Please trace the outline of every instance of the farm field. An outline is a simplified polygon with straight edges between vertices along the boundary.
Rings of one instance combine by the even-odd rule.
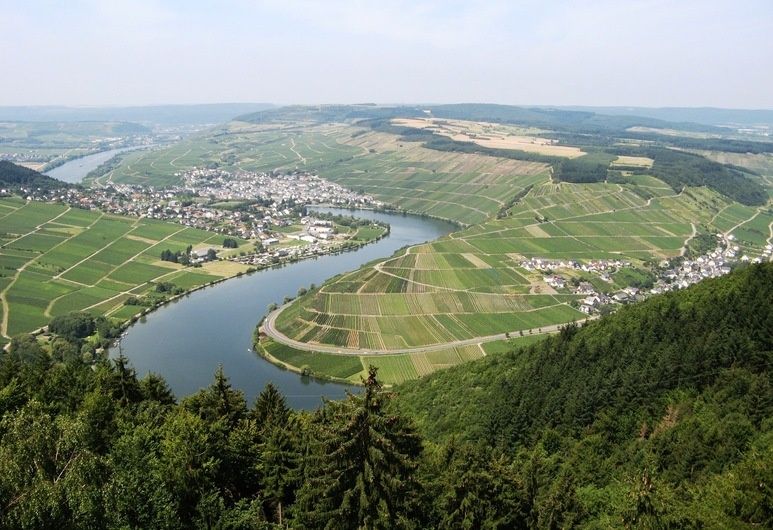
[[[707,187],[673,187],[655,176],[655,159],[644,156],[621,155],[610,157],[608,181],[588,183],[558,182],[547,164],[475,153],[433,150],[405,136],[354,124],[278,121],[267,123],[232,122],[164,150],[132,154],[108,178],[114,181],[161,184],[174,181],[177,171],[214,162],[225,168],[267,171],[278,169],[313,171],[332,181],[405,210],[455,221],[464,229],[440,240],[403,250],[388,259],[338,277],[296,301],[276,320],[276,329],[293,340],[313,345],[384,351],[430,347],[431,353],[390,354],[380,357],[365,355],[395,382],[416,377],[495,350],[497,346],[452,348],[455,343],[506,333],[539,333],[540,329],[586,318],[577,308],[580,297],[567,289],[555,290],[546,284],[543,272],[526,270],[521,264],[532,257],[553,260],[621,260],[631,265],[606,279],[561,271],[561,275],[588,281],[603,289],[620,289],[642,280],[641,267],[684,254],[688,242],[698,233],[732,233],[741,253],[757,256],[771,239],[773,214],[767,207],[744,206]],[[583,160],[585,151],[544,137],[538,129],[491,123],[417,118],[392,120],[392,125],[426,129],[448,138],[492,148]],[[765,155],[742,160],[743,155],[732,155],[728,163],[749,166],[769,189],[772,163]],[[284,354],[288,364],[332,374],[333,369],[311,365],[319,359],[297,349],[292,359]],[[360,372],[353,372],[342,378],[357,381]]]
[[[186,290],[236,273],[225,274],[206,265],[194,271],[173,263],[159,261],[159,253],[165,249],[183,249],[189,244],[210,243],[220,245],[223,239],[220,235],[175,224],[146,219],[121,217],[54,204],[24,201],[18,198],[0,198],[0,298],[2,302],[1,336],[4,342],[14,335],[32,331],[47,324],[52,317],[74,311],[84,311],[125,319],[141,311],[143,306],[128,306],[123,303],[131,296],[143,295],[153,289],[153,282],[168,281]]]
[[[350,383],[359,383],[366,376],[368,367],[372,365],[379,369],[379,380],[388,385],[397,384],[453,366],[492,354],[497,354],[536,342],[542,339],[545,335],[518,337],[508,341],[491,342],[484,345],[475,345],[415,354],[371,355],[333,354],[311,351],[299,350],[269,339],[262,340],[257,347],[263,349],[262,353],[292,369],[313,375]]]
[[[392,119],[394,125],[426,130],[462,142],[471,142],[484,147],[499,149],[510,149],[545,155],[572,158],[577,158],[585,154],[580,148],[572,146],[562,145],[548,139],[532,135],[543,131],[537,129],[517,127],[509,125],[473,121],[425,118]]]
[[[266,131],[263,127],[233,121],[218,132],[189,139],[169,148],[127,155],[114,171],[100,179],[98,183],[125,182],[159,185],[176,182],[174,173],[215,161],[224,168],[260,171],[279,169],[316,171],[319,175],[353,190],[370,194],[385,202],[414,212],[451,220],[467,225],[480,223],[498,211],[508,199],[529,185],[545,179],[548,173],[548,166],[540,163],[497,158],[481,155],[441,152],[425,148],[414,142],[402,142],[397,136],[360,127],[331,124]]]
[[[602,183],[592,184],[553,183],[547,179],[536,185],[500,219],[493,219],[436,241],[406,249],[381,262],[341,276],[300,298],[279,315],[275,328],[290,338],[305,343],[387,351],[437,345],[438,351],[447,350],[446,344],[504,333],[537,332],[542,328],[585,318],[575,307],[579,296],[566,289],[555,291],[544,282],[544,272],[526,270],[521,263],[530,258],[557,260],[624,260],[632,265],[613,277],[608,288],[623,288],[641,277],[634,271],[645,263],[678,256],[697,228],[722,231],[741,222],[734,234],[745,230],[759,238],[769,219],[766,213],[739,205],[705,188],[691,188],[645,199],[627,185]],[[416,372],[422,375],[421,361]],[[562,270],[565,276],[576,274]]]

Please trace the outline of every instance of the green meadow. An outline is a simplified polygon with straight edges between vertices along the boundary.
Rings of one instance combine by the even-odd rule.
[[[128,306],[123,303],[131,296],[140,296],[152,291],[154,282],[169,281],[182,288],[190,289],[221,278],[220,274],[208,273],[206,267],[194,272],[176,264],[160,261],[160,252],[165,249],[183,249],[190,244],[222,244],[222,235],[155,220],[114,216],[50,203],[28,202],[12,197],[0,198],[0,298],[2,302],[2,322],[0,329],[3,342],[17,334],[29,332],[46,325],[52,317],[74,311],[85,311],[126,320],[142,310],[142,306]]]
[[[507,332],[539,335],[539,329],[582,319],[586,316],[576,309],[578,297],[565,290],[557,292],[545,284],[542,273],[525,270],[520,263],[530,258],[584,261],[602,259],[630,261],[632,268],[616,273],[608,284],[597,276],[575,275],[603,289],[617,289],[642,281],[645,265],[681,255],[693,233],[732,232],[742,250],[758,254],[769,240],[773,215],[768,208],[744,206],[706,187],[674,188],[645,170],[634,172],[623,171],[608,182],[576,183],[555,181],[547,163],[470,152],[440,151],[391,133],[351,124],[278,121],[268,123],[231,122],[165,149],[131,154],[107,179],[118,182],[172,183],[180,171],[207,163],[258,171],[304,169],[407,211],[455,221],[465,228],[440,240],[407,249],[389,258],[335,278],[293,303],[277,320],[277,328],[291,338],[307,343],[373,350],[434,347],[432,354],[392,355],[368,359],[379,364],[391,383],[409,379],[497,350],[490,342],[456,352],[453,343]],[[320,358],[296,352],[297,357],[282,357],[290,366],[308,365],[313,372],[332,374],[333,369],[313,364]],[[358,379],[360,371],[342,377]]]

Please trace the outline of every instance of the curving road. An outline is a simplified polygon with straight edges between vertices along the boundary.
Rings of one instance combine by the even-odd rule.
[[[454,347],[469,346],[500,340],[504,340],[508,338],[505,333],[472,338],[411,348],[390,349],[386,350],[365,348],[356,348],[319,344],[306,343],[289,338],[276,328],[275,323],[278,316],[289,304],[285,304],[267,315],[265,320],[261,327],[263,333],[275,341],[300,350],[325,353],[353,355],[390,355],[420,353],[449,349]],[[541,327],[541,331],[535,330],[522,330],[525,336],[555,333],[566,323]],[[519,329],[509,333],[510,338],[519,338]],[[595,320],[599,316],[589,316],[588,320]]]

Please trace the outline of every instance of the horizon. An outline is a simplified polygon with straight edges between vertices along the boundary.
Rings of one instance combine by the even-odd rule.
[[[707,106],[657,106],[635,105],[572,105],[516,103],[506,103],[475,101],[456,101],[444,103],[432,102],[410,102],[398,103],[390,102],[376,103],[372,102],[364,103],[359,102],[301,103],[276,103],[269,101],[214,101],[212,102],[201,102],[183,103],[167,102],[140,104],[131,103],[121,104],[60,104],[0,105],[0,109],[47,108],[86,109],[105,109],[167,107],[225,106],[230,105],[269,105],[275,108],[294,106],[302,106],[306,107],[321,106],[376,106],[381,107],[459,105],[471,104],[508,106],[526,108],[542,108],[603,110],[604,109],[629,109],[633,111],[638,109],[657,110],[676,110],[680,109],[697,110],[716,110],[762,112],[773,111],[773,107],[729,107]]]
[[[396,1],[387,3],[335,1],[320,4],[308,1],[228,0],[215,6],[199,1],[159,0],[115,1],[77,0],[64,6],[49,0],[34,0],[21,4],[0,1],[0,15],[7,22],[0,43],[9,52],[0,57],[0,69],[13,73],[0,88],[1,106],[152,106],[170,104],[214,104],[225,101],[270,101],[282,104],[332,104],[343,101],[431,101],[441,104],[463,101],[523,106],[762,109],[773,109],[773,93],[765,88],[773,85],[773,42],[773,5],[763,0],[744,0],[740,6],[720,0],[687,0],[675,6],[664,0],[636,0],[622,4],[608,0],[595,0],[579,6],[564,0],[549,3],[493,1],[487,2]]]

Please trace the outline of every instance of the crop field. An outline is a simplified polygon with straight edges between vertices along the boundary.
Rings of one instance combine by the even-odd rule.
[[[16,198],[0,198],[0,298],[2,302],[2,324],[0,329],[4,341],[19,333],[32,331],[47,324],[52,317],[72,311],[81,310],[123,318],[129,317],[143,308],[125,306],[124,301],[131,295],[137,295],[152,289],[151,281],[169,281],[185,289],[208,283],[225,275],[205,267],[192,272],[176,264],[159,261],[160,251],[169,248],[185,248],[188,244],[221,243],[221,235],[154,220],[120,217],[53,204],[23,201]]]
[[[372,365],[378,368],[379,380],[384,384],[393,385],[424,376],[443,369],[487,356],[508,352],[534,343],[544,339],[546,334],[517,336],[509,340],[432,351],[424,353],[381,355],[377,354],[368,355],[334,354],[299,350],[269,339],[263,339],[259,346],[272,357],[296,369],[309,371],[314,375],[357,383],[366,376],[368,367]]]
[[[711,221],[718,218],[721,226],[752,218],[736,230],[752,232],[758,240],[770,220],[767,214],[735,204],[702,187],[644,199],[624,184],[585,184],[553,183],[547,179],[536,185],[502,219],[494,219],[430,243],[406,249],[384,261],[341,276],[295,302],[277,319],[277,328],[291,338],[312,344],[383,350],[438,346],[430,353],[411,354],[418,374],[466,359],[453,348],[456,342],[506,333],[540,334],[541,329],[585,318],[572,304],[580,297],[565,291],[558,293],[544,284],[543,273],[529,271],[521,266],[523,260],[536,257],[561,260],[623,259],[638,267],[645,260],[678,256],[698,223],[720,229]],[[612,284],[619,289],[641,278],[632,268],[630,274],[617,274]],[[445,354],[448,363],[438,360]]]
[[[371,194],[383,201],[405,209],[470,225],[481,222],[497,212],[507,200],[529,185],[544,180],[549,172],[545,164],[469,154],[442,152],[424,148],[418,143],[400,141],[395,135],[345,125],[326,125],[297,129],[267,131],[260,127],[234,122],[215,134],[197,136],[165,149],[133,153],[125,157],[119,167],[99,181],[144,183],[158,185],[177,182],[176,172],[217,161],[223,168],[268,171],[279,168],[315,171],[323,177],[354,190]]]
[[[695,233],[713,232],[732,233],[743,250],[758,253],[771,236],[771,211],[743,206],[705,187],[677,190],[647,172],[653,165],[652,158],[621,156],[611,161],[609,181],[579,184],[555,181],[548,165],[486,155],[433,150],[393,134],[355,125],[277,122],[260,124],[233,122],[165,149],[131,154],[108,178],[114,181],[162,184],[176,181],[175,172],[213,162],[226,169],[265,171],[280,169],[313,171],[332,181],[406,210],[454,221],[467,228],[439,240],[400,251],[395,256],[338,277],[296,301],[281,314],[275,326],[292,339],[311,344],[383,351],[428,347],[424,353],[361,356],[363,361],[377,363],[391,382],[405,380],[497,350],[497,343],[469,346],[476,338],[516,333],[512,340],[528,343],[544,329],[586,317],[576,309],[578,297],[565,290],[558,292],[545,283],[542,272],[529,272],[521,263],[531,258],[582,261],[609,259],[629,261],[635,268],[616,274],[606,283],[597,277],[581,277],[601,287],[622,288],[643,278],[634,270],[645,262],[679,256]],[[573,158],[585,156],[581,150],[536,135],[542,131],[495,124],[421,120],[397,125],[427,128],[443,136],[491,147]],[[773,163],[761,156],[748,161],[735,158],[730,163],[753,165],[759,179],[771,179]],[[294,360],[309,366],[320,358],[307,359],[296,349]],[[174,234],[167,242],[171,250],[185,239]],[[131,279],[119,274],[119,282]]]
[[[296,369],[308,371],[314,374],[357,383],[366,375],[369,366],[376,366],[379,370],[379,380],[388,385],[398,384],[445,368],[482,357],[490,353],[500,353],[539,340],[537,336],[527,337],[499,343],[495,347],[485,348],[475,345],[417,354],[375,355],[332,354],[298,350],[286,345],[267,339],[261,340],[260,347],[272,357]]]
[[[528,134],[542,132],[537,129],[526,129],[509,125],[461,120],[456,120],[425,118],[392,119],[393,124],[399,126],[422,129],[450,138],[456,141],[471,142],[484,147],[499,149],[509,149],[560,157],[575,158],[585,154],[581,149],[572,146],[560,145],[553,141],[539,136],[532,136]]]

